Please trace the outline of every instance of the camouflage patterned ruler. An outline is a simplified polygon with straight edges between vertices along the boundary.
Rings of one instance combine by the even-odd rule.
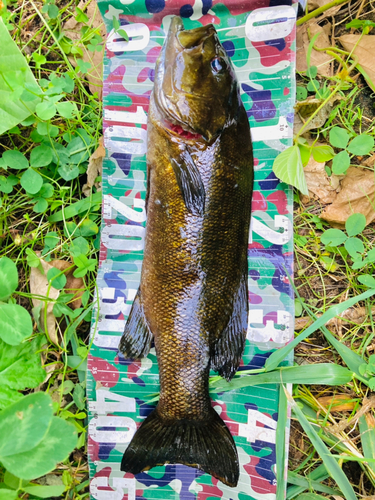
[[[254,148],[255,185],[249,246],[249,296],[250,310],[246,349],[240,370],[262,367],[272,351],[285,345],[293,337],[293,296],[286,270],[292,274],[292,191],[272,174],[272,164],[277,154],[291,144],[295,82],[295,7],[270,4],[267,0],[186,0],[101,0],[99,5],[108,33],[104,63],[104,129],[106,153],[103,174],[103,224],[101,238],[100,267],[97,280],[100,308],[97,322],[92,325],[92,344],[88,365],[89,447],[91,498],[98,500],[141,500],[145,499],[178,500],[206,500],[210,499],[241,500],[253,499],[272,500],[276,499],[276,429],[279,411],[279,386],[273,385],[256,386],[212,395],[214,406],[229,427],[238,448],[241,474],[238,486],[231,489],[209,475],[182,465],[166,465],[134,476],[120,471],[121,458],[137,427],[153,408],[151,401],[159,389],[157,361],[154,347],[147,358],[135,362],[126,360],[116,349],[140,281],[146,220],[145,214],[147,113],[154,77],[154,68],[173,15],[182,15],[186,29],[214,23],[222,43],[232,60],[240,85],[242,98],[249,118]],[[112,29],[114,17],[130,36],[127,42]]]

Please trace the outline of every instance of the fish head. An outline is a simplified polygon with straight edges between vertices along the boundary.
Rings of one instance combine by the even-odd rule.
[[[181,18],[175,16],[171,22],[169,32],[156,67],[154,94],[156,105],[168,124],[172,124],[172,128],[191,134],[199,134],[205,141],[210,141],[220,133],[235,117],[239,107],[240,98],[236,77],[229,58],[218,37],[215,29],[212,24],[185,31]]]

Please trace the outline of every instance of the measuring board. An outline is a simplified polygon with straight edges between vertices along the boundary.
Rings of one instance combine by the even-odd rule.
[[[279,408],[279,385],[254,386],[221,393],[212,393],[213,405],[230,429],[237,446],[240,463],[240,479],[237,488],[230,488],[209,475],[181,464],[160,466],[134,476],[120,471],[121,458],[136,429],[153,408],[152,399],[160,390],[155,348],[141,361],[128,361],[116,350],[140,282],[146,221],[145,204],[146,186],[147,113],[153,84],[155,63],[165,39],[173,15],[181,15],[186,30],[212,23],[233,64],[250,124],[254,151],[255,178],[248,257],[249,269],[248,277],[250,310],[246,347],[240,370],[261,368],[269,355],[292,339],[294,328],[293,292],[287,274],[292,274],[293,250],[292,190],[276,178],[272,171],[273,161],[280,152],[292,144],[295,86],[295,29],[296,5],[277,5],[264,0],[101,0],[98,4],[109,34],[105,49],[103,86],[105,157],[103,168],[103,222],[101,236],[100,263],[97,281],[99,301],[98,321],[92,324],[92,343],[88,361],[87,383],[89,414],[88,446],[92,500],[141,500],[146,499],[177,500],[205,500],[218,498],[226,500],[276,499],[276,431]],[[113,29],[114,17],[127,33],[130,41],[125,41]]]

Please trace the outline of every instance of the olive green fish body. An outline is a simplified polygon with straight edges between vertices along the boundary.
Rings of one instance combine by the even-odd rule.
[[[252,152],[248,120],[240,99],[234,73],[212,26],[184,31],[178,19],[173,22],[156,71],[156,83],[150,103],[148,123],[148,178],[146,239],[140,287],[120,343],[120,349],[129,357],[136,358],[146,354],[154,337],[160,375],[160,400],[156,408],[138,430],[124,455],[121,469],[135,473],[163,463],[182,463],[202,469],[231,486],[237,484],[239,469],[235,445],[227,427],[212,408],[208,388],[209,369],[214,369],[229,380],[238,368],[245,343],[248,311],[247,288],[247,249],[252,189]],[[214,83],[205,74],[207,63],[224,69]],[[205,115],[212,110],[212,121]]]

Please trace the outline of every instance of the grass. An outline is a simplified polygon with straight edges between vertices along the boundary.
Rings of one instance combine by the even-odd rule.
[[[99,243],[100,197],[95,188],[84,189],[90,156],[97,148],[101,134],[101,100],[88,82],[89,63],[84,55],[103,49],[99,27],[72,1],[20,1],[5,5],[0,12],[7,31],[23,54],[39,86],[15,80],[11,72],[7,76],[12,99],[24,98],[34,110],[30,118],[25,116],[0,136],[0,188],[2,195],[0,209],[1,276],[0,307],[19,320],[18,341],[12,344],[4,332],[13,325],[0,318],[0,440],[0,499],[53,497],[78,500],[88,499],[88,472],[86,442],[85,370],[89,343],[89,329],[94,297]],[[371,253],[374,246],[375,232],[372,224],[364,228],[362,220],[338,233],[319,217],[324,203],[295,194],[295,270],[296,316],[306,319],[305,327],[297,332],[295,347],[296,367],[279,368],[283,355],[278,352],[254,376],[264,383],[280,381],[281,399],[293,408],[290,446],[287,498],[313,499],[339,497],[350,498],[368,498],[375,494],[375,401],[372,395],[375,385],[373,294],[373,278],[375,258]],[[300,134],[295,146],[302,154],[326,159],[326,174],[338,173],[345,175],[333,158],[340,153],[356,166],[374,152],[374,109],[363,106],[363,96],[369,95],[366,84],[360,79],[350,54],[335,51],[335,75],[330,79],[319,77],[311,65],[306,73],[298,75],[298,94],[301,100],[309,95],[325,101],[335,92],[339,97],[322,127],[309,132],[313,147]],[[18,416],[36,396],[48,427],[54,425],[54,439],[65,444],[64,453],[53,455],[54,466],[41,457],[40,468],[26,472],[27,453],[41,454],[41,440],[24,430],[30,448],[15,445],[14,434],[7,441],[1,431],[6,414],[11,428],[23,433]],[[360,33],[372,28],[371,4],[356,2],[350,11],[344,6],[334,19],[338,30],[357,16],[371,23],[357,25]],[[64,23],[73,18],[82,23],[81,41],[72,41],[64,32]],[[359,322],[355,317],[339,318],[348,306],[365,308]],[[212,383],[213,390],[225,390],[225,383],[217,378]],[[296,382],[291,395],[282,384]],[[286,450],[279,448],[278,459],[282,462]],[[237,378],[231,385],[246,384],[246,380]],[[350,73],[343,75],[341,68],[351,66]],[[278,443],[285,436],[278,427]],[[30,411],[30,422],[38,416]],[[313,369],[320,362],[320,372]],[[319,149],[318,140],[326,147]],[[44,286],[48,295],[40,293]],[[18,453],[18,461],[12,459]]]
[[[372,444],[374,437],[373,412],[374,405],[371,393],[373,389],[373,340],[374,334],[373,299],[369,297],[360,303],[364,312],[359,321],[354,316],[346,321],[339,318],[328,323],[330,325],[312,333],[314,337],[306,337],[310,322],[305,322],[304,328],[295,339],[303,339],[295,348],[295,361],[302,367],[311,363],[345,364],[353,373],[352,382],[333,388],[327,387],[326,382],[316,386],[294,385],[293,398],[287,396],[293,408],[294,418],[292,425],[290,453],[290,463],[296,472],[306,477],[309,481],[322,480],[327,484],[327,477],[334,478],[342,493],[343,498],[373,498],[375,485]],[[349,217],[343,230],[334,229],[318,216],[324,207],[319,200],[296,196],[295,229],[295,254],[296,270],[295,289],[297,297],[296,316],[315,320],[330,308],[344,303],[351,298],[358,297],[364,290],[374,288],[372,254],[375,233],[372,225],[366,226],[365,216],[353,215]],[[355,136],[360,143],[368,135],[369,145],[363,158],[358,151],[350,157],[350,165],[374,169],[361,162],[374,153],[374,113],[372,107],[361,107],[361,99],[366,87],[357,79],[338,89],[340,96],[323,127],[310,131],[310,140],[318,140],[332,147],[332,162],[325,158],[327,175],[346,173],[340,171],[343,162],[334,162],[341,150],[341,156],[349,154],[354,144],[348,141]],[[286,498],[297,498],[303,488],[291,476]],[[299,77],[300,85],[313,94],[311,70]],[[336,472],[331,469],[333,456],[350,482],[339,483],[343,478],[334,464]],[[317,485],[310,482],[310,490],[328,497]],[[308,91],[299,90],[300,99],[307,97]],[[361,251],[357,254],[353,252],[352,243]],[[343,86],[344,79],[336,83],[336,88]],[[328,480],[329,487],[336,487],[333,481]],[[318,84],[322,88],[324,79],[320,78]],[[331,237],[342,236],[342,241]],[[310,498],[321,498],[312,493]],[[339,14],[334,21],[340,23]],[[312,148],[308,156],[315,153]],[[357,256],[362,261],[356,263]]]
[[[101,198],[94,187],[87,198],[83,193],[90,156],[97,148],[101,134],[101,102],[96,94],[92,94],[82,72],[87,70],[82,58],[83,50],[95,51],[102,47],[99,29],[91,26],[88,17],[71,2],[62,3],[20,2],[10,4],[2,9],[4,47],[13,47],[6,34],[8,29],[40,86],[28,75],[29,88],[22,80],[13,83],[11,71],[4,76],[6,85],[14,90],[8,97],[15,100],[21,95],[34,112],[30,117],[24,116],[1,135],[2,168],[0,186],[2,193],[0,212],[1,271],[2,275],[1,298],[19,326],[19,341],[16,346],[10,336],[1,335],[0,377],[4,388],[0,398],[1,416],[8,415],[9,422],[29,444],[34,458],[39,457],[39,469],[29,470],[24,462],[29,452],[25,447],[6,452],[2,441],[0,476],[0,499],[54,497],[80,500],[88,497],[88,470],[86,448],[87,419],[85,389],[85,370],[88,352],[89,330],[95,287],[99,241]],[[35,395],[46,395],[48,399],[34,404],[44,406],[52,434],[34,442],[35,424],[28,429],[20,427],[17,418],[26,402]],[[80,47],[64,35],[64,23],[71,18],[82,21],[84,44]],[[41,454],[47,440],[55,443],[48,457]],[[21,70],[23,62],[14,55],[11,66]],[[31,412],[25,420],[32,424],[35,415]],[[2,315],[2,333],[8,327]],[[17,451],[18,461],[11,459]],[[29,342],[23,343],[23,338],[31,338]]]

